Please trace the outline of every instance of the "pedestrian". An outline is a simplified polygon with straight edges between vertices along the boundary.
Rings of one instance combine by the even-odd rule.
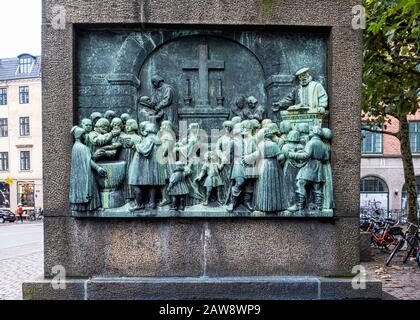
[[[23,215],[24,211],[21,203],[18,204],[17,213],[18,217],[18,221],[20,220],[22,224],[23,222]]]

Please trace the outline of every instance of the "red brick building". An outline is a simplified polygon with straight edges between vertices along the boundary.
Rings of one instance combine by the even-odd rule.
[[[361,207],[368,207],[375,204],[385,210],[399,211],[405,209],[406,200],[404,175],[399,142],[397,138],[392,135],[373,133],[362,130],[362,136],[361,183]],[[413,161],[417,182],[417,190],[420,190],[420,111],[415,115],[409,116],[410,126],[410,143],[413,156]],[[399,124],[397,119],[391,118],[391,124],[386,127],[387,131],[397,132]]]

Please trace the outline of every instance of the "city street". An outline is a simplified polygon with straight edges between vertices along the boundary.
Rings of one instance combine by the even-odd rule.
[[[40,222],[31,223],[26,221],[22,224],[18,223],[11,224],[7,222],[0,225],[0,300],[9,300],[22,299],[22,282],[29,281],[41,277],[43,273],[43,224]]]

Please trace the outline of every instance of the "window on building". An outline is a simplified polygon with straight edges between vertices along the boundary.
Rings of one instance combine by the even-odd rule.
[[[20,58],[19,59],[19,73],[22,74],[26,74],[30,73],[32,64],[33,62],[33,58],[29,56],[24,56]]]
[[[0,105],[7,105],[7,88],[0,88]]]
[[[8,152],[0,152],[0,171],[8,171],[9,169]]]
[[[379,213],[383,212],[384,213],[388,211],[389,207],[389,190],[387,185],[385,181],[378,177],[372,176],[368,176],[361,179],[360,186],[360,199],[361,213],[367,214],[371,214],[372,211]]]
[[[19,203],[21,203],[23,207],[34,207],[35,205],[35,201],[34,192],[35,186],[33,182],[18,182],[18,199]]]
[[[0,208],[10,208],[10,185],[5,183],[6,182],[0,182]]]
[[[378,154],[383,153],[383,135],[382,133],[378,133],[367,131],[362,129],[362,138],[363,136],[362,145],[362,154]]]
[[[28,151],[21,151],[20,154],[20,170],[25,171],[31,170],[30,169],[30,152]]]
[[[412,153],[420,153],[420,121],[414,121],[409,123],[410,146]]]
[[[0,118],[0,137],[7,137],[8,135],[8,119],[6,118]]]
[[[29,86],[20,86],[19,89],[19,103],[22,104],[28,104],[29,102]]]
[[[388,192],[388,188],[386,183],[385,182],[385,181],[380,178],[374,176],[370,176],[362,179],[361,180],[360,192]]]
[[[20,136],[29,136],[30,134],[30,121],[29,117],[20,117],[19,120],[19,128]]]

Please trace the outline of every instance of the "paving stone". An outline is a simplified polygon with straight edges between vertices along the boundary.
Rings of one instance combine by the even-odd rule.
[[[389,267],[385,267],[384,263],[388,257],[389,253],[382,252],[378,250],[374,250],[373,261],[362,263],[368,273],[372,278],[382,280],[382,287],[384,292],[395,298],[403,300],[420,300],[420,269],[415,261],[408,261],[405,266],[402,265],[402,261],[406,253],[405,251],[399,252],[393,259]],[[385,281],[380,277],[384,275],[391,275],[391,281]],[[375,271],[380,268],[384,268],[385,273],[381,274],[376,274]],[[392,267],[393,266],[404,268],[401,271]]]
[[[25,248],[17,247],[10,249],[15,251],[13,257],[2,259],[0,256],[0,300],[18,300],[22,299],[22,283],[25,282],[31,281],[43,276],[43,259],[44,257],[41,243],[32,246],[33,252],[28,252]],[[23,252],[19,254],[18,250]]]

